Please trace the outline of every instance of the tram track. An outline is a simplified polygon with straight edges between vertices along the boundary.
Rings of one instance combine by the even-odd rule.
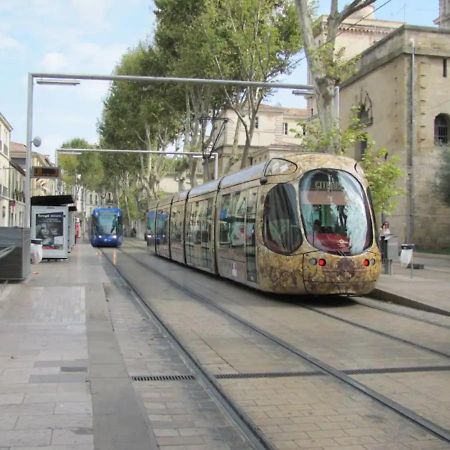
[[[123,280],[128,287],[134,294],[138,300],[138,304],[144,314],[150,317],[168,336],[174,346],[189,362],[190,369],[194,372],[196,377],[208,390],[215,399],[223,408],[251,445],[256,450],[276,450],[251,420],[228,396],[212,374],[203,367],[198,360],[186,347],[169,324],[166,323],[154,309],[148,303],[139,291],[133,284],[123,271],[119,269],[116,263],[109,258],[105,251],[101,249],[101,253]]]
[[[143,262],[138,258],[123,250],[119,250],[124,255],[166,281],[189,297],[203,304],[209,308],[217,311],[243,326],[248,328],[308,363],[317,369],[319,373],[327,374],[353,388],[400,415],[416,425],[440,438],[450,444],[450,435],[449,431],[389,398],[349,376],[352,371],[340,370],[305,352],[274,335],[266,331],[211,301],[211,299],[187,286],[174,280],[166,274]],[[443,358],[450,358],[450,355],[382,332],[377,332],[381,336],[397,340],[405,344],[414,346],[418,349],[428,351]],[[316,311],[316,308],[310,308],[313,312],[322,314],[329,317],[371,332],[377,331],[321,311]],[[419,367],[410,370],[433,370],[433,368]],[[403,371],[398,368],[388,368],[387,371]],[[449,370],[444,365],[440,370]],[[361,371],[353,371],[353,373],[361,373]],[[131,247],[138,248],[132,245]]]

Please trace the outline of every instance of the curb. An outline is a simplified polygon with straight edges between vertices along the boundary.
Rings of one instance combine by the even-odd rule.
[[[442,315],[450,317],[450,311],[445,310],[435,307],[429,305],[409,298],[376,288],[371,292],[368,296],[375,299],[408,307],[424,311]]]

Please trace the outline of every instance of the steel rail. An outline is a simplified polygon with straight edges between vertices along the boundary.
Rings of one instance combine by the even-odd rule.
[[[388,338],[402,343],[433,354],[445,358],[450,359],[450,353],[442,352],[400,337],[392,335],[386,332],[381,331],[365,325],[360,324],[351,320],[345,319],[327,312],[325,312],[301,302],[297,303],[303,308],[316,313],[343,323],[348,324],[380,336]]]
[[[179,339],[176,333],[147,302],[141,293],[117,265],[112,262],[105,252],[102,249],[101,252],[105,258],[116,271],[136,297],[137,303],[145,314],[150,316],[169,337],[170,341],[175,347],[190,363],[191,368],[195,373],[198,379],[208,388],[208,392],[213,395],[229,416],[236,424],[255,450],[276,450],[274,446],[261,434],[256,426],[252,421],[228,396],[224,391],[213,375],[209,373]],[[126,252],[122,252],[128,256]]]
[[[238,323],[247,327],[280,346],[291,353],[298,356],[323,372],[339,380],[371,398],[380,404],[390,409],[416,425],[424,429],[443,440],[450,443],[450,432],[439,425],[432,422],[409,409],[349,376],[345,372],[341,371],[305,352],[296,348],[287,342],[262,329],[211,301],[208,297],[195,291],[187,286],[179,283],[166,274],[156,269],[141,261],[137,258],[121,250],[126,256],[155,273],[188,296],[199,301],[209,308],[218,310]]]

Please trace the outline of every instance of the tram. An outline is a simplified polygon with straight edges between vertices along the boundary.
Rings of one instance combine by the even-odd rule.
[[[373,290],[381,270],[381,259],[375,236],[375,220],[368,193],[368,185],[361,167],[355,160],[342,156],[308,153],[285,158],[276,158],[157,201],[151,205],[149,217],[153,218],[154,237],[148,244],[151,251],[161,256],[235,281],[268,292],[287,294],[339,295],[363,295]]]
[[[97,247],[117,247],[122,245],[123,239],[123,215],[121,209],[117,207],[100,207],[93,210],[91,214],[90,229],[90,241],[92,246]]]

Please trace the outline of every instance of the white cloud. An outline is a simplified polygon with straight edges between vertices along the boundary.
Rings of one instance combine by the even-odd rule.
[[[68,46],[64,53],[55,51],[46,53],[42,59],[40,65],[44,71],[52,72],[62,71],[74,73],[89,73],[110,74],[120,60],[126,50],[125,46],[119,44],[107,45],[103,45],[87,42],[73,44]]]
[[[76,12],[79,16],[81,22],[88,26],[94,26],[98,28],[107,28],[108,26],[106,17],[109,8],[113,7],[111,0],[72,0],[72,5]]]
[[[12,37],[7,35],[0,32],[0,51],[16,51],[21,50],[23,49],[23,45],[18,42],[17,40]]]
[[[49,72],[56,72],[67,69],[67,62],[66,57],[61,53],[55,52],[51,52],[44,55],[42,62],[42,66],[44,71]]]

